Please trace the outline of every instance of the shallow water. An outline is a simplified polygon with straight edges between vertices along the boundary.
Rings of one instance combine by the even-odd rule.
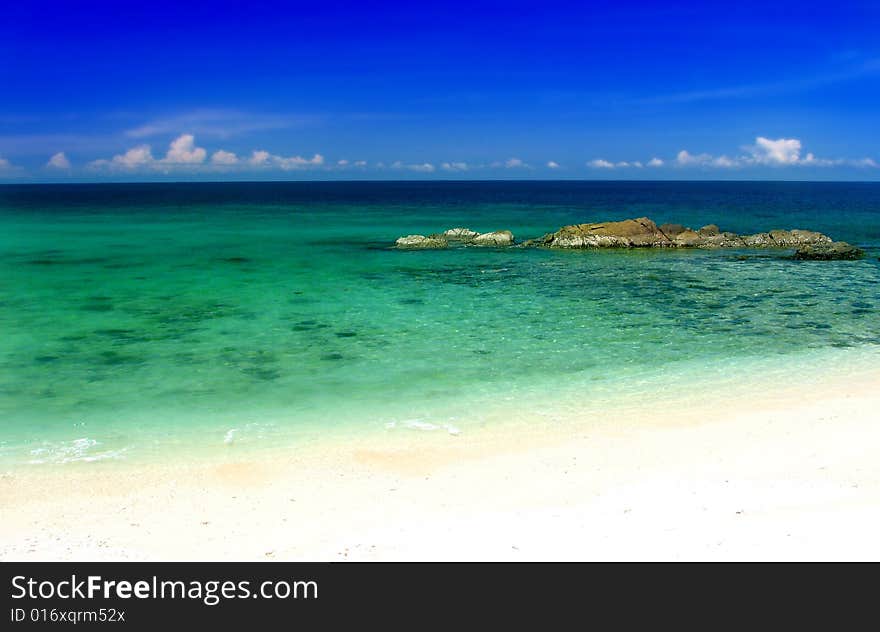
[[[499,399],[518,406],[575,392],[585,398],[635,390],[641,384],[680,384],[684,391],[698,376],[751,362],[767,371],[824,351],[873,349],[880,344],[880,184],[753,183],[516,183],[314,183],[0,186],[0,461],[8,465],[151,458],[242,444],[273,446],[336,429],[378,429],[426,424],[462,433],[482,418],[478,411]],[[641,216],[698,226],[712,222],[739,233],[793,227],[816,229],[865,247],[870,255],[860,262],[795,262],[774,251],[576,251],[465,249],[401,253],[388,247],[398,235],[465,226],[482,231],[509,227],[521,239],[540,235],[567,223]]]

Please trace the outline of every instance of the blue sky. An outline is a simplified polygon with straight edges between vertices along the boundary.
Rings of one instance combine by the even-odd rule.
[[[880,2],[869,2],[601,2],[321,3],[309,2],[45,2],[31,0],[4,5],[0,31],[0,181],[435,178],[812,179],[880,180]]]

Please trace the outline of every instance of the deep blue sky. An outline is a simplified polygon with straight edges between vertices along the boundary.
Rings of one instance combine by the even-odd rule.
[[[304,2],[45,2],[30,0],[3,4],[0,28],[0,180],[296,179],[319,178],[665,178],[880,179],[880,4],[876,2],[625,2],[538,3]],[[166,156],[171,142],[185,134],[175,150]]]

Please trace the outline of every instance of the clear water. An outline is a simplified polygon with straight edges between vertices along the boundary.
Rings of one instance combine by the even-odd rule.
[[[799,183],[409,183],[294,183],[0,186],[0,463],[9,466],[138,459],[226,449],[231,445],[287,446],[323,433],[427,424],[460,432],[489,418],[483,411],[501,405],[520,412],[560,398],[598,399],[655,388],[688,387],[704,376],[722,377],[738,368],[760,374],[828,352],[840,363],[880,347],[880,185]],[[401,253],[388,247],[397,236],[463,226],[483,231],[508,227],[522,240],[570,223],[640,216],[698,226],[711,222],[738,233],[802,226],[866,247],[869,256],[861,262],[795,262],[771,251],[571,251],[468,249]]]

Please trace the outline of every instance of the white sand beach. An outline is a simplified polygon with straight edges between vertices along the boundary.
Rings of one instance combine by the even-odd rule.
[[[561,423],[521,419],[514,433],[501,424],[454,436],[445,432],[378,433],[290,452],[292,456],[263,461],[237,456],[232,449],[226,461],[171,465],[98,464],[6,473],[0,480],[0,556],[4,560],[410,560],[879,560],[880,546],[880,371],[863,370],[830,378],[817,389],[815,381],[794,384],[770,397],[757,390],[728,404],[673,407],[648,403],[618,419],[570,418]]]

